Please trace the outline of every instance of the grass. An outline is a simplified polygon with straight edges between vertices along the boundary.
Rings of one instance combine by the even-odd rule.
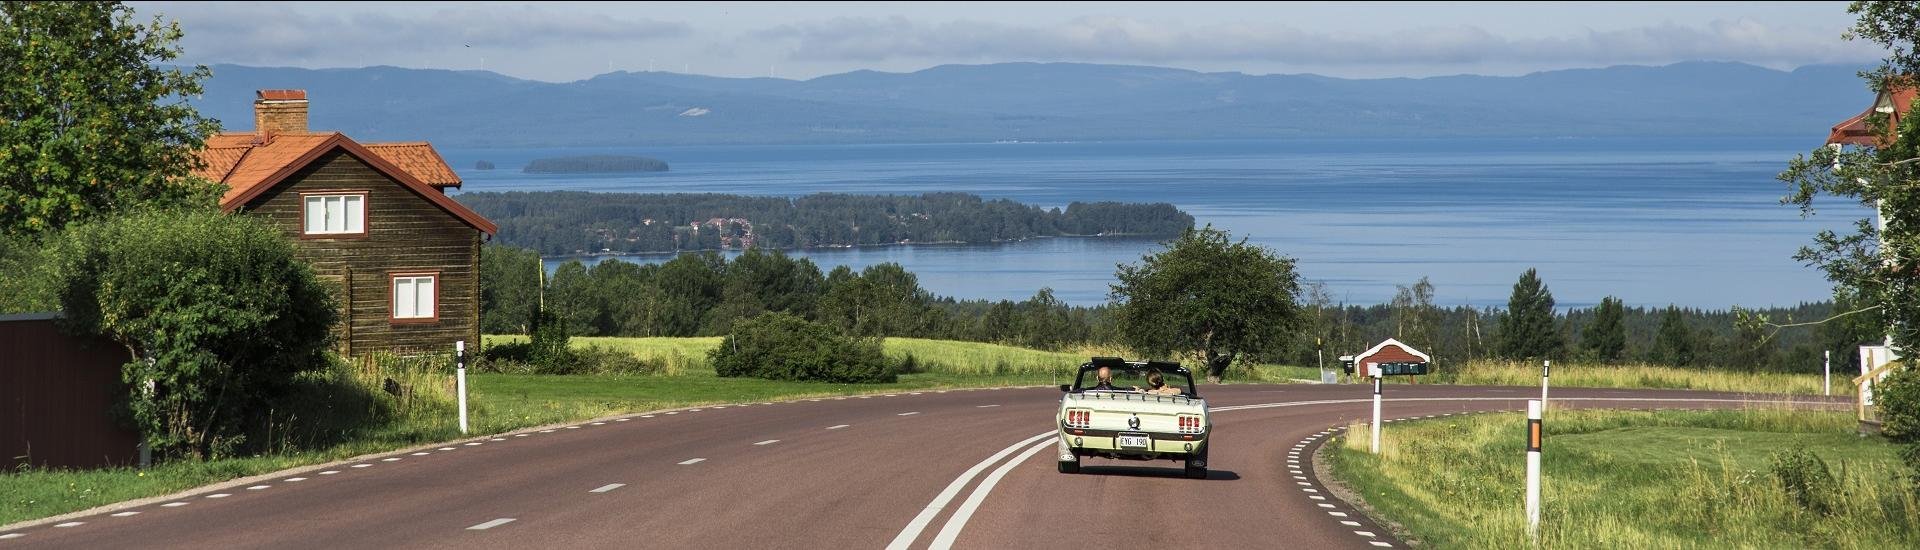
[[[1779,373],[1749,373],[1726,370],[1690,369],[1640,364],[1602,365],[1596,364],[1556,364],[1551,371],[1552,384],[1556,387],[1637,388],[1684,389],[1757,393],[1816,395],[1822,394],[1822,378],[1818,375]],[[1515,363],[1476,361],[1463,366],[1442,369],[1435,375],[1421,378],[1422,384],[1429,381],[1467,385],[1497,385],[1520,386],[1538,385],[1540,380],[1540,365]],[[1845,394],[1845,382],[1837,380],[1835,392]]]
[[[1872,548],[1920,547],[1920,497],[1893,444],[1855,435],[1854,420],[1846,413],[1755,409],[1743,411],[1553,411],[1547,416],[1543,460],[1542,548],[1758,548],[1793,547]],[[1365,425],[1354,426],[1329,453],[1334,473],[1381,514],[1402,524],[1413,538],[1437,548],[1527,547],[1523,508],[1525,417],[1514,412],[1394,424],[1384,435],[1381,455],[1368,455]],[[1804,472],[1823,470],[1831,480],[1797,498],[1783,487],[1783,473]],[[1795,467],[1786,459],[1802,448],[1825,462],[1824,468]]]

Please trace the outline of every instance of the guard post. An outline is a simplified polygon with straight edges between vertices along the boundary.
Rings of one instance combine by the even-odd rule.
[[[1548,394],[1551,360],[1544,360],[1542,372],[1542,396],[1539,402],[1544,410],[1548,401]]]
[[[456,342],[456,389],[458,396],[458,415],[459,427],[462,434],[468,433],[468,416],[465,363],[464,340]]]
[[[1373,379],[1372,425],[1371,434],[1371,454],[1378,454],[1381,441],[1382,421],[1381,423],[1382,409],[1382,378],[1376,375]]]
[[[1527,528],[1530,539],[1537,544],[1540,515],[1541,493],[1541,454],[1543,433],[1542,429],[1542,411],[1544,402],[1529,399],[1528,406],[1526,465],[1525,510],[1527,517]]]

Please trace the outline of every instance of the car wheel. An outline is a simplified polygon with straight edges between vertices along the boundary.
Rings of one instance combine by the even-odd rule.
[[[1057,463],[1059,472],[1066,474],[1075,474],[1080,472],[1080,463],[1077,461],[1059,461]]]
[[[1208,468],[1204,467],[1187,467],[1185,470],[1186,477],[1190,479],[1204,479],[1208,477]]]

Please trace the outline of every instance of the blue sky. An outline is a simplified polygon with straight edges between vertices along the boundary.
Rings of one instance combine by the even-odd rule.
[[[187,62],[310,67],[395,66],[486,70],[543,81],[571,81],[614,70],[656,70],[728,76],[804,78],[861,69],[903,72],[949,63],[1060,61],[1151,65],[1258,74],[1306,72],[1345,77],[1415,77],[1466,73],[1508,75],[1554,69],[1703,60],[1739,61],[1781,69],[1816,63],[1870,63],[1881,55],[1871,44],[1840,39],[1853,20],[1844,2],[1659,3],[1260,3],[1086,2],[1048,3],[623,3],[592,2],[334,3],[302,2],[267,3],[130,2],[141,15],[162,15],[182,22]]]

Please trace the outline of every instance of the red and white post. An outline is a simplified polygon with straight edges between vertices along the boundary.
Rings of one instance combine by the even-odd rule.
[[[1381,419],[1382,413],[1382,377],[1376,374],[1374,377],[1372,410],[1373,416],[1371,434],[1371,454],[1378,454],[1381,442],[1382,423]]]
[[[466,381],[464,341],[456,341],[456,382],[458,399],[458,415],[459,427],[462,434],[468,433],[468,415]]]
[[[1551,362],[1550,360],[1543,361],[1542,378],[1542,396],[1540,401],[1543,411],[1548,401],[1548,393]]]
[[[1541,451],[1543,435],[1542,419],[1543,401],[1529,400],[1528,405],[1526,464],[1525,510],[1527,518],[1527,528],[1530,539],[1537,543],[1540,518],[1541,496]]]

